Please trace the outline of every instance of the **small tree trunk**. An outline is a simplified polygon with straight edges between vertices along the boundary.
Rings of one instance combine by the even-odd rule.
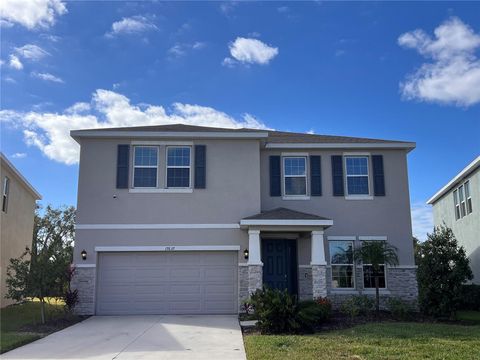
[[[376,300],[376,313],[377,321],[379,318],[380,311],[379,304],[379,300],[380,302],[379,295],[379,277],[377,276],[375,276],[375,280]]]
[[[42,296],[40,299],[39,297],[41,304],[41,323],[44,324],[45,324],[46,321],[45,316],[45,300]]]

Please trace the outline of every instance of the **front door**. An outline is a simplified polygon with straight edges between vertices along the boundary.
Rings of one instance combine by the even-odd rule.
[[[262,239],[262,246],[263,278],[263,283],[268,287],[282,290],[287,289],[290,294],[297,294],[297,261],[296,240],[280,239]]]

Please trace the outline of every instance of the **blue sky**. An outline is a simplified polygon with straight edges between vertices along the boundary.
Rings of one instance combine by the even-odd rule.
[[[68,137],[68,129],[87,127],[182,122],[204,125],[269,127],[280,130],[417,141],[417,149],[409,154],[410,191],[415,233],[422,237],[431,227],[431,215],[426,200],[480,153],[480,4],[472,2],[405,3],[267,2],[259,3],[189,2],[62,2],[58,0],[41,0],[22,9],[12,0],[4,0],[2,4],[1,55],[1,150],[43,195],[43,204],[76,204],[78,150]]]

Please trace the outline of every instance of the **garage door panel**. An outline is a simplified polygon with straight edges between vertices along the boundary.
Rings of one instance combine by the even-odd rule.
[[[237,252],[165,252],[135,253],[101,253],[99,257],[97,293],[97,314],[107,315],[118,314],[228,314],[237,312],[237,271]]]

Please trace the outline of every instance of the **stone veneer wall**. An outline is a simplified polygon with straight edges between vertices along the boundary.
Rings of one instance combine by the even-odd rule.
[[[95,289],[96,267],[76,267],[74,275],[71,284],[72,290],[77,289],[78,291],[78,303],[75,308],[75,313],[79,315],[94,315],[95,311]]]
[[[387,268],[387,290],[380,290],[380,305],[381,309],[386,309],[388,299],[392,297],[399,298],[409,303],[416,308],[417,304],[418,290],[416,276],[416,268]],[[365,295],[375,298],[375,289],[369,289],[365,290],[363,287],[363,273],[361,267],[356,267],[356,278],[357,290],[345,290],[343,295],[341,289],[332,291],[331,284],[331,268],[327,269],[328,296],[332,302],[334,309],[338,309],[343,302],[356,295]]]
[[[239,267],[239,271],[238,275],[239,281],[239,289],[238,293],[239,301],[239,311],[243,312],[242,306],[244,301],[249,298],[250,294],[254,292],[258,289],[262,287],[263,279],[263,272],[262,265],[243,265]]]
[[[306,267],[299,267],[298,272],[298,281],[299,299],[302,300],[308,300],[313,298],[312,279],[312,270],[310,266]]]
[[[311,265],[312,277],[312,290],[313,298],[323,297],[327,297],[327,275],[326,270],[327,270],[325,265]]]

